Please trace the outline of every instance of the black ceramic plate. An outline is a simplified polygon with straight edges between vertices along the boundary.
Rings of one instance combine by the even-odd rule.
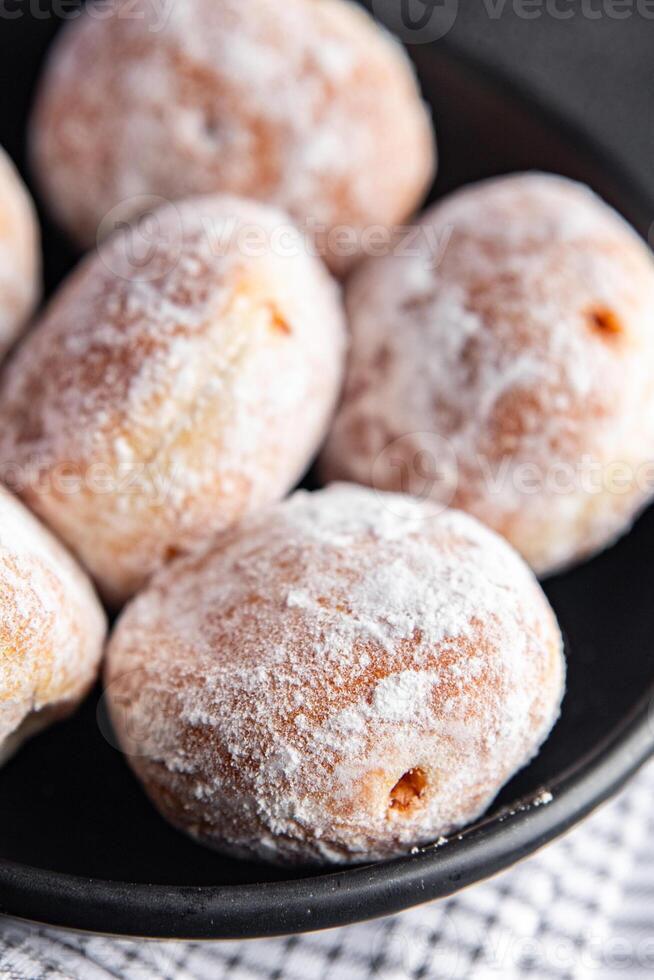
[[[654,512],[648,513],[618,545],[594,561],[545,584],[568,641],[569,683],[561,720],[538,758],[506,787],[487,818],[445,844],[394,861],[332,873],[304,875],[225,859],[199,847],[167,827],[152,809],[118,753],[103,737],[97,723],[97,692],[76,717],[32,741],[0,774],[0,912],[72,928],[129,935],[198,938],[256,937],[325,928],[390,913],[453,892],[509,866],[569,828],[616,790],[654,750],[654,724],[650,718],[651,640],[654,626],[649,569],[654,551]],[[654,204],[635,192],[631,182],[565,124],[501,79],[459,57],[440,42],[416,47],[414,53],[427,99],[432,103],[440,137],[441,169],[433,197],[471,180],[516,169],[537,168],[561,172],[589,183],[646,234]],[[0,87],[0,140],[22,164],[24,125],[34,80],[54,24],[26,17],[1,24],[0,65],[7,75]],[[51,288],[74,259],[44,215],[47,280]],[[545,788],[552,796],[551,802],[534,804]]]

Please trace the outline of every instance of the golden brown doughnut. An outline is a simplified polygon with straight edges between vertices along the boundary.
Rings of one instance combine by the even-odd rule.
[[[97,677],[106,627],[104,614],[88,580],[64,549],[17,500],[0,488],[0,763],[5,762],[24,740],[75,709]]]
[[[350,282],[346,299],[352,331],[352,348],[344,398],[322,459],[323,477],[371,484],[381,490],[407,490],[466,510],[506,537],[539,573],[549,573],[606,545],[625,530],[654,490],[654,263],[650,252],[630,226],[585,187],[555,176],[528,173],[473,185],[443,200],[426,214],[408,251],[364,263]]]
[[[12,162],[0,146],[0,359],[23,329],[37,301],[40,290],[40,238],[35,210],[28,193]]]
[[[87,12],[68,27],[56,44],[41,85],[32,126],[33,165],[51,207],[63,225],[84,245],[93,242],[104,215],[120,202],[155,193],[171,201],[191,194],[230,193],[271,203],[289,212],[299,225],[314,231],[333,268],[344,269],[362,250],[361,236],[370,225],[392,225],[405,219],[421,201],[434,171],[434,141],[430,118],[421,100],[411,65],[400,46],[357,5],[341,0],[186,0],[160,10],[144,0],[130,1],[101,16]],[[328,242],[320,231],[350,227],[355,237]]]
[[[557,718],[565,679],[560,633],[548,603],[529,569],[503,540],[460,511],[439,511],[408,496],[385,495],[348,484],[312,494],[301,492],[229,530],[208,553],[171,564],[125,609],[110,643],[106,671],[106,696],[116,733],[138,777],[163,816],[202,843],[231,854],[279,862],[348,862],[396,856],[477,818],[505,782],[536,753]]]
[[[178,553],[193,550],[247,512],[283,496],[297,482],[323,438],[339,390],[343,367],[345,330],[339,290],[319,260],[306,254],[299,232],[291,231],[287,216],[258,204],[223,197],[190,200],[149,215],[147,242],[140,221],[107,240],[98,254],[90,254],[60,289],[42,319],[9,364],[0,391],[0,475],[78,554],[112,605],[122,602],[158,567]],[[274,233],[285,224],[285,253],[272,247]],[[263,236],[256,245],[250,231]]]

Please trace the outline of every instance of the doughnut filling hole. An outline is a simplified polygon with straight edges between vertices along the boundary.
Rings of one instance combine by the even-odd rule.
[[[271,319],[271,326],[272,330],[286,336],[292,336],[292,329],[285,317],[281,313],[273,304],[267,304]]]
[[[422,797],[427,785],[427,778],[425,773],[420,767],[415,767],[403,774],[391,790],[389,796],[389,809],[402,813],[408,813]]]
[[[623,332],[623,327],[619,318],[615,312],[607,307],[598,306],[591,310],[589,315],[593,327],[599,332],[609,335],[617,336]]]

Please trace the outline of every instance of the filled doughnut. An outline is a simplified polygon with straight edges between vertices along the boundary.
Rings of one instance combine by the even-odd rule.
[[[275,862],[354,862],[403,854],[479,817],[508,779],[535,755],[558,716],[564,681],[562,641],[555,617],[530,570],[503,540],[465,514],[434,508],[407,495],[378,494],[362,487],[339,485],[311,494],[302,491],[224,533],[209,552],[172,563],[125,609],[110,643],[105,678],[108,707],[118,739],[153,802],[167,820],[202,843],[232,855]]]
[[[654,264],[650,251],[626,222],[585,187],[556,176],[533,174],[506,177],[471,186],[447,197],[426,214],[412,238],[411,250],[401,246],[395,255],[365,262],[350,281],[346,302],[353,336],[345,394],[321,462],[324,479],[349,479],[384,490],[402,489],[466,510],[506,537],[539,574],[550,573],[605,546],[626,529],[654,490]]]
[[[0,763],[4,763],[23,741],[56,720],[65,717],[75,709],[97,677],[106,629],[105,617],[89,581],[62,546],[43,528],[21,503],[0,488]]]
[[[343,369],[345,330],[339,290],[319,260],[306,254],[300,234],[287,227],[284,249],[273,246],[275,231],[288,218],[271,208],[231,198],[203,198],[159,209],[108,238],[98,252],[90,254],[58,291],[42,318],[8,366],[0,390],[0,475],[79,556],[112,606],[120,604],[169,558],[203,545],[215,533],[260,506],[282,497],[296,484],[322,440],[338,394]]]
[[[341,0],[246,0],[186,0],[160,10],[144,0],[129,0],[100,15],[88,11],[66,29],[54,49],[41,85],[32,125],[34,169],[53,212],[79,243],[91,244],[106,213],[124,201],[139,209],[141,195],[157,194],[171,201],[191,194],[230,193],[271,203],[287,211],[312,237],[331,266],[342,271],[365,250],[365,236],[370,226],[398,224],[414,211],[429,186],[435,165],[434,139],[430,118],[422,101],[409,60],[398,44],[357,5]]]
[[[31,199],[12,162],[0,146],[0,359],[22,331],[37,301],[40,291],[40,237],[36,215]]]

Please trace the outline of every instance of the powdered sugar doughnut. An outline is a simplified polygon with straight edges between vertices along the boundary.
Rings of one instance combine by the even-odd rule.
[[[0,147],[0,359],[20,333],[37,302],[40,289],[39,231],[33,204],[17,172],[5,152]]]
[[[56,45],[42,83],[32,126],[34,164],[45,193],[60,222],[82,243],[92,243],[103,216],[120,202],[151,192],[172,200],[191,194],[232,193],[278,205],[316,234],[332,265],[342,269],[361,251],[361,233],[371,225],[399,223],[414,210],[429,186],[434,167],[434,144],[430,118],[421,101],[412,69],[401,47],[356,5],[338,0],[247,0],[187,0],[158,9],[156,4],[130,0],[99,16],[88,12],[68,27]],[[322,233],[345,225],[353,231],[329,244]]]
[[[0,489],[0,763],[4,762],[24,740],[52,722],[72,712],[96,679],[103,647],[106,625],[103,612],[89,582],[67,553],[21,504],[4,490]]]
[[[344,478],[386,490],[402,489],[443,500],[469,512],[508,538],[539,573],[548,573],[603,546],[625,530],[652,492],[654,473],[654,265],[648,248],[619,216],[583,186],[553,176],[533,174],[508,177],[469,187],[445,199],[425,216],[422,236],[414,240],[414,255],[370,261],[355,274],[347,298],[352,330],[352,351],[345,395],[322,461],[326,479]],[[450,453],[458,466],[458,480],[438,479],[442,455]],[[435,243],[442,254],[435,269],[428,264]]]
[[[282,862],[347,862],[395,856],[477,818],[512,774],[533,757],[558,716],[564,677],[561,637],[552,612],[532,574],[506,543],[462,512],[438,512],[414,499],[343,485],[313,494],[299,493],[226,533],[208,554],[171,564],[126,608],[109,646],[105,693],[116,733],[152,800],[167,819],[203,843],[238,856]]]
[[[8,367],[0,397],[0,474],[78,554],[112,604],[119,603],[137,589],[153,570],[179,552],[192,550],[251,510],[282,496],[296,483],[322,440],[339,390],[343,365],[345,330],[339,292],[320,261],[307,255],[299,233],[286,231],[286,254],[277,254],[271,243],[275,230],[289,219],[272,209],[231,198],[207,198],[160,209],[148,217],[145,232],[140,221],[106,241],[99,254],[91,254],[71,276]],[[243,251],[243,240],[252,241],[249,255]]]

